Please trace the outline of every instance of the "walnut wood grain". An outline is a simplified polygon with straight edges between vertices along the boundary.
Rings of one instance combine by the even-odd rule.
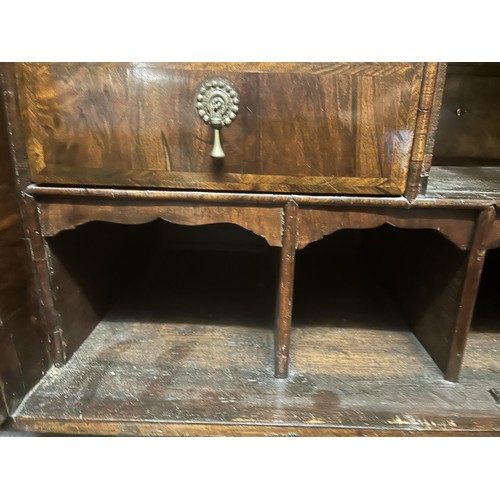
[[[370,267],[376,272],[379,280],[384,283],[399,306],[413,332],[443,372],[445,379],[456,382],[460,373],[460,364],[463,359],[484,259],[485,249],[485,240],[494,218],[494,208],[490,207],[478,213],[474,213],[474,224],[468,251],[460,251],[439,237],[434,232],[424,231],[420,234],[414,231],[405,233],[395,232],[373,233]]]
[[[385,226],[370,234],[368,249],[369,269],[376,275],[377,279],[385,288],[401,312],[411,330],[442,372],[446,373],[451,351],[451,345],[455,334],[456,320],[460,305],[463,286],[466,278],[467,252],[458,249],[435,231],[399,231]]]
[[[465,191],[446,190],[442,192],[438,189],[418,197],[411,201],[402,196],[387,197],[379,196],[367,197],[345,196],[281,194],[223,192],[203,191],[131,189],[91,188],[59,186],[40,186],[32,184],[26,187],[26,193],[46,202],[59,197],[67,197],[97,199],[120,199],[170,201],[199,202],[215,203],[283,205],[292,200],[301,205],[377,207],[408,208],[448,208],[470,210],[486,208],[496,202],[495,194],[486,188],[487,193],[481,188]],[[488,186],[488,180],[483,184],[476,174],[473,178],[469,177],[468,181]],[[488,169],[496,179],[500,176],[500,170]],[[445,169],[434,167],[433,174]]]
[[[287,73],[285,64],[256,66],[257,72],[247,71],[245,64],[226,66],[232,81],[241,93],[240,113],[234,123],[222,132],[226,157],[223,164],[214,164],[208,155],[212,133],[192,108],[197,86],[206,78],[224,71],[224,64],[208,70],[206,65],[132,64],[30,64],[19,65],[17,71],[30,167],[33,180],[40,182],[96,185],[168,187],[217,190],[222,189],[282,192],[400,194],[404,191],[414,136],[425,138],[427,123],[416,124],[418,102],[432,92],[432,78],[423,76],[434,71],[436,64],[406,64],[349,64],[337,63],[304,65],[291,63]]]
[[[346,62],[342,63],[322,62],[268,62],[264,63],[240,62],[228,62],[184,63],[180,62],[178,63],[162,63],[168,68],[180,70],[195,70],[215,72],[226,71],[231,72],[266,73],[297,73],[316,74],[321,75],[330,74],[343,75],[341,74],[355,75],[378,76],[386,76],[396,74],[405,73],[413,69],[413,64],[401,62],[389,63],[385,62],[359,63],[354,63]],[[149,63],[140,63],[142,67],[154,67],[154,65]]]
[[[445,378],[452,381],[457,381],[459,376],[460,370],[463,360],[467,339],[471,323],[485,257],[487,240],[488,235],[491,231],[495,218],[495,207],[489,207],[478,214],[476,224],[470,250],[468,255],[466,271],[465,277],[461,294],[460,304],[455,321],[455,325],[453,338],[450,349],[450,354],[445,374]]]
[[[423,81],[417,117],[417,124],[415,137],[412,151],[412,155],[405,194],[409,200],[414,200],[419,192],[425,192],[426,178],[431,164],[435,138],[438,126],[439,116],[446,74],[446,63],[427,63]]]
[[[338,207],[339,208],[301,207],[299,212],[297,245],[300,250],[312,242],[320,240],[325,236],[341,229],[370,229],[386,224],[396,227],[414,229],[434,229],[438,231],[462,250],[468,249],[474,228],[475,221],[474,212],[470,211],[448,210],[440,210],[424,208],[408,210],[401,209],[371,208],[363,209],[354,207],[350,208]]]
[[[194,204],[178,202],[169,202],[157,203],[145,200],[137,201],[123,199],[103,203],[90,200],[81,200],[77,203],[71,200],[54,203],[40,203],[40,222],[43,236],[53,236],[64,230],[71,229],[91,221],[103,221],[124,224],[143,224],[157,219],[161,219],[181,225],[197,225],[221,223],[231,223],[239,225],[264,238],[272,246],[281,246],[282,216],[282,207],[266,206],[236,206],[198,202]]]
[[[283,216],[283,232],[280,273],[276,313],[275,342],[275,376],[279,378],[285,378],[288,374],[290,343],[290,332],[292,320],[294,283],[295,261],[295,257],[297,244],[298,230],[297,224],[299,215],[298,212],[298,205],[292,201],[286,205]]]
[[[51,272],[48,260],[46,241],[43,239],[40,228],[38,214],[38,207],[35,201],[32,197],[24,195],[22,199],[22,206],[26,215],[25,218],[25,225],[31,247],[31,259],[38,298],[38,304],[41,310],[41,319],[42,329],[46,337],[45,344],[48,349],[50,362],[57,364],[63,363],[66,358],[64,342],[61,335],[62,333],[60,317],[54,302],[54,297],[51,282]]]
[[[43,343],[43,335],[36,287],[32,271],[30,246],[26,240],[14,169],[11,154],[4,102],[0,98],[0,401],[0,422],[8,413],[12,413],[23,397],[41,377],[48,364],[47,353]],[[0,91],[4,89],[4,80],[0,78]]]
[[[418,184],[410,185],[407,188],[406,196],[412,200],[420,193],[425,193],[427,185],[430,168],[433,163],[435,140],[438,129],[446,79],[447,71],[447,63],[441,63],[437,70],[435,83],[430,110],[429,128],[427,133],[423,158],[419,175]]]

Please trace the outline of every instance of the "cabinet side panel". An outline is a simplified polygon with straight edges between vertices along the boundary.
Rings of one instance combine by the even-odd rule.
[[[13,163],[11,159],[4,100],[5,92],[2,78],[0,84],[2,90],[0,106],[0,352],[0,383],[6,409],[11,413],[22,397],[43,375],[47,360],[45,355],[39,315],[37,293],[32,270],[30,248],[25,235]],[[0,75],[5,68],[2,64]]]
[[[413,332],[441,370],[446,371],[450,354],[457,316],[459,309],[466,268],[467,253],[457,248],[436,232],[429,230],[396,232],[387,227],[384,232],[373,234],[370,241],[377,250],[370,255],[375,272],[398,306]]]

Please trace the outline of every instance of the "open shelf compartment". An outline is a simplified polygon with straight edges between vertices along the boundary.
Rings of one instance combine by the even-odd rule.
[[[274,378],[272,324],[279,254],[258,239],[235,227],[206,226],[199,234],[195,228],[162,227],[149,227],[154,254],[135,281],[115,303],[65,365],[52,368],[21,405],[13,419],[18,429],[63,433],[157,435],[394,435],[418,433],[477,433],[477,422],[490,433],[500,432],[499,408],[488,391],[494,384],[495,374],[485,368],[488,363],[499,364],[500,354],[492,350],[486,360],[476,353],[486,350],[489,337],[479,333],[472,338],[459,385],[448,382],[412,332],[405,309],[395,299],[390,279],[379,279],[389,261],[395,269],[402,264],[379,243],[403,234],[418,239],[429,231],[409,231],[384,228],[369,231],[343,230],[297,253],[290,369],[287,379]],[[440,245],[431,249],[450,258],[457,248],[436,233]],[[210,244],[218,230],[222,230],[224,245]]]
[[[429,175],[426,195],[433,197],[470,199],[475,198],[489,198],[498,199],[500,195],[500,63],[449,63],[447,69],[446,80],[434,147],[432,165]]]

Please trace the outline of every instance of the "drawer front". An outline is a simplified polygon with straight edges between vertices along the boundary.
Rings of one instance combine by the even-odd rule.
[[[426,67],[423,63],[185,63],[56,63],[50,64],[26,63],[17,65],[16,73],[32,180],[39,183],[282,192],[365,194],[403,194],[416,135],[417,113]],[[201,119],[196,108],[198,90],[202,81],[224,77],[239,92],[239,111],[233,122],[221,130],[224,160],[210,158],[215,131]]]

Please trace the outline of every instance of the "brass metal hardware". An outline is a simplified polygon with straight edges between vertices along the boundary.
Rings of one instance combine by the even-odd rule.
[[[239,95],[232,83],[224,79],[216,78],[204,81],[199,87],[196,99],[196,107],[201,118],[209,125],[214,128],[214,141],[211,156],[214,158],[224,158],[225,156],[221,143],[220,132],[222,127],[230,125],[237,115],[239,108]]]

